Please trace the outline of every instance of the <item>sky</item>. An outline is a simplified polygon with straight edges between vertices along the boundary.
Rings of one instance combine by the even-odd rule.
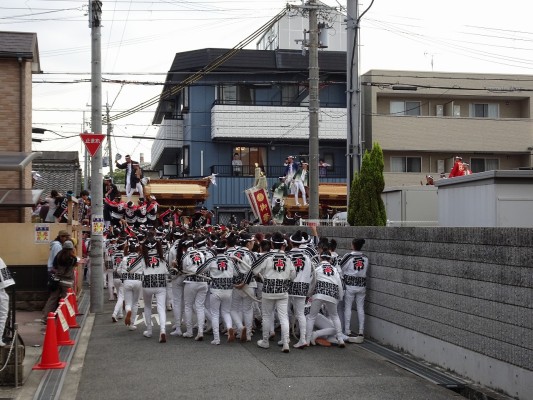
[[[360,14],[371,6],[360,22],[360,73],[373,69],[516,74],[533,75],[533,29],[529,21],[533,5],[523,0],[508,0],[504,2],[492,0],[449,0],[442,2],[423,0],[367,0],[359,3]],[[103,105],[108,104],[112,115],[131,108],[160,94],[162,85],[175,53],[208,47],[231,48],[256,30],[286,6],[285,0],[103,0],[101,53],[103,79],[115,81],[102,84]],[[37,32],[42,74],[33,76],[33,126],[47,129],[44,135],[34,135],[43,142],[33,144],[33,150],[80,151],[80,162],[84,149],[78,134],[86,130],[90,132],[90,83],[91,39],[87,13],[88,0],[0,0],[0,31]],[[158,127],[151,125],[156,105],[116,121],[113,129],[112,154],[131,154],[135,160],[143,153],[146,161],[150,161],[150,149]],[[322,0],[326,5],[346,9],[346,0]],[[147,139],[136,139],[131,136],[141,136]]]

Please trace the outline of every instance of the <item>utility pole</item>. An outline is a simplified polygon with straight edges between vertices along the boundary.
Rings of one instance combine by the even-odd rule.
[[[84,170],[83,189],[85,190],[89,190],[89,170],[88,172],[89,166],[89,157],[87,148],[84,145]],[[83,110],[83,120],[81,130],[80,132],[85,133],[87,133],[86,128],[85,110],[84,112]]]
[[[90,255],[91,263],[90,312],[97,313],[103,312],[103,256],[103,231],[97,227],[103,226],[103,201],[102,166],[102,147],[100,146],[91,160],[91,196],[92,200],[91,233],[91,244]],[[91,125],[93,133],[102,134],[102,107],[101,62],[101,26],[102,0],[89,0],[89,25],[91,30]]]
[[[360,129],[361,101],[359,70],[359,56],[358,39],[359,29],[358,0],[347,0],[347,100],[347,200],[349,204],[351,184],[354,174],[360,172],[361,160],[361,140]]]
[[[319,97],[319,75],[318,52],[318,7],[317,0],[310,0],[308,4],[309,12],[309,203],[308,218],[311,220],[317,220],[319,216],[319,170],[318,166],[319,162],[319,114],[320,110]]]
[[[112,178],[113,175],[112,151],[111,134],[113,129],[112,125],[110,122],[110,111],[109,106],[106,102],[106,111],[107,131],[107,135],[108,153],[109,173]]]

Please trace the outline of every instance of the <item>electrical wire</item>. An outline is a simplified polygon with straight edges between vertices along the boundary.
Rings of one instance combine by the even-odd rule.
[[[284,9],[250,36],[243,40],[230,50],[199,71],[194,73],[179,84],[165,90],[158,96],[152,98],[136,106],[125,112],[113,115],[106,123],[120,119],[133,114],[138,111],[158,103],[159,101],[177,94],[181,90],[199,80],[210,72],[217,68],[236,54],[243,48],[262,34],[266,32],[278,21],[286,14],[287,10]]]

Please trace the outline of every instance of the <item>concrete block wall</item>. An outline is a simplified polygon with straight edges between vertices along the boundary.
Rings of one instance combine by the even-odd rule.
[[[533,398],[533,267],[533,228],[451,228],[319,227],[319,235],[334,238],[338,241],[338,252],[343,255],[349,248],[352,237],[362,237],[366,239],[364,250],[371,262],[366,302],[367,319],[365,333],[379,341],[407,351],[416,356],[451,370],[482,384],[505,392],[518,398]],[[294,232],[298,227],[281,227],[284,232]],[[260,230],[275,231],[277,227],[267,227]]]

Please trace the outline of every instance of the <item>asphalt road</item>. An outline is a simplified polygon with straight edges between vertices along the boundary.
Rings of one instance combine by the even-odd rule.
[[[61,399],[95,400],[112,399],[190,399],[209,398],[222,400],[229,399],[365,399],[430,399],[434,400],[460,398],[458,394],[430,383],[396,366],[355,344],[347,344],[346,348],[313,346],[304,350],[291,349],[289,354],[282,353],[276,341],[271,341],[269,349],[258,348],[255,341],[260,338],[257,332],[252,343],[226,343],[224,338],[219,346],[211,345],[212,335],[206,335],[203,342],[167,335],[168,343],[160,344],[156,334],[151,338],[143,338],[144,323],[140,322],[136,331],[128,331],[122,321],[112,324],[111,317],[112,303],[105,302],[106,313],[89,316],[64,384]],[[159,331],[154,325],[154,333]]]

